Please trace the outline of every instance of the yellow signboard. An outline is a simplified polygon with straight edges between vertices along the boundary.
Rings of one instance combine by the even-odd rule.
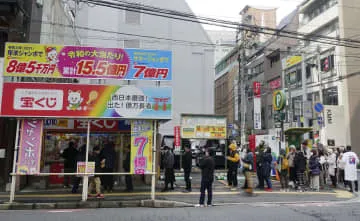
[[[213,116],[205,116],[197,115],[192,116],[188,115],[189,116],[183,116],[181,122],[181,130],[182,134],[181,137],[187,139],[192,139],[190,138],[199,139],[226,139],[227,125],[225,117]]]
[[[302,61],[302,56],[293,56],[287,59],[286,60],[286,68],[290,67],[299,63]]]
[[[130,174],[144,174],[152,172],[152,157],[153,135],[153,121],[149,120],[132,120],[131,123],[131,165]]]

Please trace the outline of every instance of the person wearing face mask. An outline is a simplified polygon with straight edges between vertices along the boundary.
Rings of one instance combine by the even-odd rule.
[[[329,166],[328,169],[328,173],[331,179],[333,189],[334,188],[336,188],[337,184],[336,174],[337,172],[337,166],[336,153],[331,149],[329,149],[328,152],[328,159],[327,161]]]

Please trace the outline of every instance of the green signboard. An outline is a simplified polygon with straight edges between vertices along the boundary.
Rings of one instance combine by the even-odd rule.
[[[284,109],[286,102],[286,98],[285,93],[281,90],[277,90],[273,92],[273,107],[275,111],[280,111]]]

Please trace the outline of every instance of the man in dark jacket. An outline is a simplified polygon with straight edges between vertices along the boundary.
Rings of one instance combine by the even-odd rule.
[[[79,151],[76,156],[76,163],[81,162],[85,162],[86,160],[86,144],[83,144],[79,149]],[[81,179],[81,177],[78,177],[78,176],[73,179],[73,184],[72,193],[77,193],[77,189],[78,190]]]
[[[165,176],[165,189],[164,187],[163,191],[168,191],[168,186],[170,182],[171,188],[171,190],[174,190],[174,155],[168,146],[165,146],[164,149],[166,152],[164,156],[164,160]]]
[[[258,182],[257,188],[260,189],[264,189],[264,179],[263,170],[264,172],[263,165],[263,159],[265,148],[265,143],[266,142],[262,141],[261,142],[257,148],[256,151],[256,170],[257,174]]]
[[[69,144],[68,148],[67,148],[63,151],[62,156],[64,159],[64,173],[72,173],[76,172],[76,157],[78,152],[76,148],[75,147],[75,143],[72,141],[70,141]],[[64,176],[64,188],[70,187],[69,186],[71,176]]]
[[[104,159],[104,167],[103,169],[105,173],[112,173],[115,166],[115,155],[114,144],[111,142],[107,142],[109,143],[106,143],[100,154],[101,156],[102,162]],[[114,180],[113,179],[113,175],[104,175],[102,178],[102,180],[105,191],[112,192]]]
[[[303,191],[305,186],[305,178],[304,174],[306,169],[307,162],[307,158],[305,157],[304,152],[300,149],[302,148],[297,148],[297,152],[295,156],[294,162],[297,175],[297,189],[298,187],[299,191]]]
[[[199,205],[197,206],[204,207],[205,195],[205,191],[207,190],[208,195],[207,206],[211,206],[212,204],[212,186],[214,179],[215,162],[212,156],[213,156],[213,152],[209,149],[207,149],[205,153],[205,155],[204,159],[200,162],[201,176],[201,185],[200,192],[201,192],[200,196]]]
[[[184,179],[186,183],[186,191],[190,192],[192,191],[191,184],[190,175],[192,167],[192,155],[191,150],[189,146],[185,146],[185,152],[182,159],[182,164],[184,172]]]
[[[127,146],[124,150],[124,158],[125,156],[123,163],[123,168],[125,171],[126,172],[130,172],[131,160],[131,151],[130,146]],[[126,187],[126,191],[130,192],[133,191],[132,176],[130,175],[126,175],[125,177]]]
[[[104,198],[104,196],[101,192],[101,180],[99,175],[94,175],[93,177],[89,177],[89,182],[88,197],[89,195],[91,198],[91,195],[95,185],[96,194],[96,197],[99,198]],[[89,159],[90,162],[95,162],[95,173],[100,173],[102,172],[101,163],[100,152],[100,148],[99,146],[95,146],[93,149],[93,152]]]

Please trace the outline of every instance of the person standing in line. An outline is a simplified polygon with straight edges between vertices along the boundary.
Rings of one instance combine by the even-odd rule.
[[[131,149],[129,144],[128,146],[124,148],[124,156],[125,158],[123,162],[123,167],[124,171],[128,173],[130,172],[131,162]],[[132,175],[130,174],[128,174],[126,175],[125,176],[126,190],[124,191],[131,192],[133,191]]]
[[[191,184],[190,176],[192,167],[192,155],[191,150],[189,146],[185,146],[185,151],[182,160],[182,164],[184,172],[184,179],[186,183],[186,187],[185,190],[186,192],[190,192],[192,191]]]
[[[169,183],[171,186],[171,190],[174,190],[174,155],[168,146],[165,146],[164,149],[166,152],[164,156],[165,177],[165,187],[163,190],[163,192],[168,191],[168,187]]]
[[[245,180],[244,187],[246,193],[251,194],[253,193],[253,182],[252,175],[254,167],[254,161],[253,157],[254,157],[253,153],[250,148],[247,148],[245,152],[245,156],[242,160],[243,164],[243,172],[245,176]]]
[[[104,147],[102,150],[100,155],[101,155],[103,171],[106,173],[112,173],[114,169],[115,165],[115,156],[116,154],[114,148],[114,143],[113,143],[109,141],[104,145]],[[104,175],[103,178],[103,184],[105,191],[112,192],[113,190],[113,183],[114,185],[113,175]]]
[[[289,149],[289,153],[288,153],[287,157],[289,164],[289,179],[293,185],[291,186],[295,187],[296,185],[296,181],[297,177],[296,173],[295,162],[294,163],[296,152],[296,147],[294,145],[290,145]]]
[[[346,149],[346,153],[343,154],[342,160],[345,164],[345,179],[350,188],[350,192],[353,192],[353,181],[355,185],[355,191],[358,192],[358,185],[357,170],[357,166],[359,162],[359,158],[358,157],[351,149],[352,149],[351,146],[347,146]]]
[[[69,146],[63,151],[61,155],[64,159],[64,173],[75,173],[76,171],[77,164],[76,161],[76,157],[78,153],[77,149],[75,148],[75,144],[73,141],[69,141]],[[67,188],[71,185],[69,185],[71,182],[71,176],[65,175],[64,178],[64,188]]]
[[[200,162],[201,176],[201,181],[200,196],[199,203],[196,207],[203,207],[205,206],[204,201],[205,203],[205,191],[207,191],[208,197],[207,201],[207,205],[208,207],[212,206],[212,186],[214,179],[215,162],[213,158],[213,152],[211,149],[207,148],[204,159]]]
[[[271,148],[269,147],[267,147],[267,148],[264,155],[263,160],[263,175],[267,185],[267,188],[265,190],[270,192],[272,191],[272,187],[271,176],[272,162],[273,160],[271,152]]]
[[[305,175],[304,175],[307,165],[307,159],[304,155],[304,152],[300,149],[302,148],[298,148],[294,160],[294,162],[296,170],[297,178],[297,182],[296,186],[299,191],[302,192],[305,190]]]
[[[264,183],[263,166],[263,159],[265,148],[265,142],[263,141],[262,140],[260,144],[257,148],[256,157],[256,169],[258,181],[258,184],[256,188],[263,190],[264,188]]]
[[[229,161],[228,170],[228,176],[230,180],[229,181],[229,186],[233,186],[231,190],[236,190],[237,186],[238,186],[237,175],[240,159],[239,155],[237,152],[237,148],[236,144],[232,143],[229,147],[230,151],[230,156],[228,156],[227,160]]]
[[[289,162],[286,156],[286,152],[284,149],[280,149],[280,154],[277,161],[278,166],[277,167],[278,172],[280,176],[281,190],[283,192],[288,191],[288,185],[289,181],[288,174],[289,166]]]
[[[82,144],[80,147],[78,152],[76,156],[76,162],[85,162],[86,160],[86,144]],[[72,194],[73,193],[77,193],[81,180],[81,178],[80,176],[76,176],[73,180]]]
[[[339,174],[338,174],[339,176],[338,181],[343,184],[346,189],[346,187],[345,174],[344,170],[345,170],[346,163],[342,160],[344,152],[344,149],[340,149],[339,153],[340,153],[337,161],[338,161]]]
[[[327,174],[328,166],[327,157],[324,152],[324,150],[320,150],[319,153],[320,162],[321,166],[320,177],[320,188],[323,189],[324,189],[326,184]]]
[[[337,186],[337,157],[335,152],[331,149],[329,149],[328,152],[329,153],[328,160],[329,169],[328,167],[328,173],[331,179],[332,184],[332,188],[336,188]]]
[[[319,184],[320,174],[320,166],[321,168],[320,160],[319,158],[316,150],[312,150],[312,155],[309,160],[309,167],[311,179],[310,180],[310,188],[313,190],[318,192],[320,188]]]
[[[96,195],[96,198],[100,199],[104,198],[104,196],[101,192],[101,180],[99,175],[94,175],[93,177],[89,177],[89,181],[88,196],[91,197],[92,197],[92,192],[95,186]],[[95,162],[95,173],[100,173],[103,171],[101,167],[100,151],[100,147],[99,146],[95,146],[93,149],[93,152],[89,159],[89,161]]]

